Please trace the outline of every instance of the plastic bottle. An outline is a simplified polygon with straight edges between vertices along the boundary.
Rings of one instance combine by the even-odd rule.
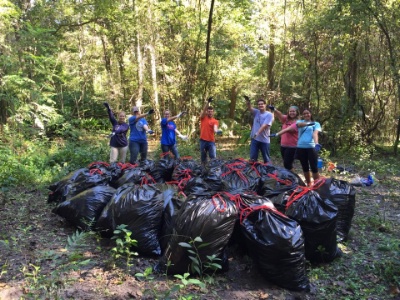
[[[375,172],[371,172],[368,176],[368,180],[370,184],[368,185],[373,185],[375,182],[375,176],[374,178]]]
[[[317,163],[318,171],[321,172],[324,164],[323,160],[319,157],[318,158]]]

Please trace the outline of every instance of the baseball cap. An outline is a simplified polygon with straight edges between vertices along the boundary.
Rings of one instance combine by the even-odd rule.
[[[134,106],[132,110],[134,112],[139,112],[139,110],[137,106]]]

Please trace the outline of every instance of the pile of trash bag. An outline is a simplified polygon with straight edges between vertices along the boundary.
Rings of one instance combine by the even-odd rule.
[[[307,187],[298,175],[281,167],[257,162],[251,162],[241,158],[228,160],[214,159],[204,166],[189,156],[178,159],[163,155],[157,162],[149,160],[136,164],[94,162],[87,167],[76,170],[49,187],[48,203],[56,203],[53,212],[82,230],[98,231],[105,238],[111,238],[119,225],[125,225],[132,233],[131,238],[137,241],[136,251],[141,255],[159,257],[155,270],[169,274],[216,272],[209,267],[217,261],[220,266],[219,271],[226,271],[229,267],[227,249],[234,244],[245,249],[262,275],[268,280],[284,288],[299,291],[308,291],[310,286],[306,271],[306,261],[313,263],[328,263],[342,255],[337,243],[347,240],[355,207],[355,190],[348,182],[322,178],[311,187]]]

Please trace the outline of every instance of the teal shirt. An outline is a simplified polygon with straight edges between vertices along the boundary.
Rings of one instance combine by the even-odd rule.
[[[316,143],[315,142],[313,138],[313,132],[316,131],[323,131],[319,122],[315,122],[315,125],[311,126],[302,127],[298,127],[298,140],[297,147],[300,148],[314,148]],[[297,124],[303,122],[308,122],[304,120],[299,120],[295,123]]]

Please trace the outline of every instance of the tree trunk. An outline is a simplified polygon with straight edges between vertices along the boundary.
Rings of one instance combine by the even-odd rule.
[[[358,43],[354,42],[350,51],[350,56],[348,60],[348,68],[344,79],[347,96],[350,102],[350,108],[354,108],[358,102],[357,97],[357,90],[358,72],[357,49]]]
[[[135,102],[131,101],[133,100],[133,94],[130,100],[131,106],[141,106],[142,102],[143,93],[144,85],[144,65],[143,56],[141,51],[140,40],[140,35],[137,31],[136,40],[136,46],[137,66],[138,84],[136,97]]]
[[[156,118],[156,119],[160,119],[160,109],[158,93],[157,75],[156,66],[157,68],[156,61],[156,54],[153,45],[150,45],[146,48],[148,48],[150,53],[151,71],[151,75],[153,92],[153,100]]]
[[[231,119],[234,119],[236,109],[236,105],[238,92],[237,86],[236,85],[232,87],[230,93],[230,108],[228,117]]]
[[[214,0],[211,0],[211,4],[210,9],[208,23],[207,39],[206,50],[206,64],[208,64],[209,60],[209,56],[210,42],[212,27],[212,20],[213,14]]]

